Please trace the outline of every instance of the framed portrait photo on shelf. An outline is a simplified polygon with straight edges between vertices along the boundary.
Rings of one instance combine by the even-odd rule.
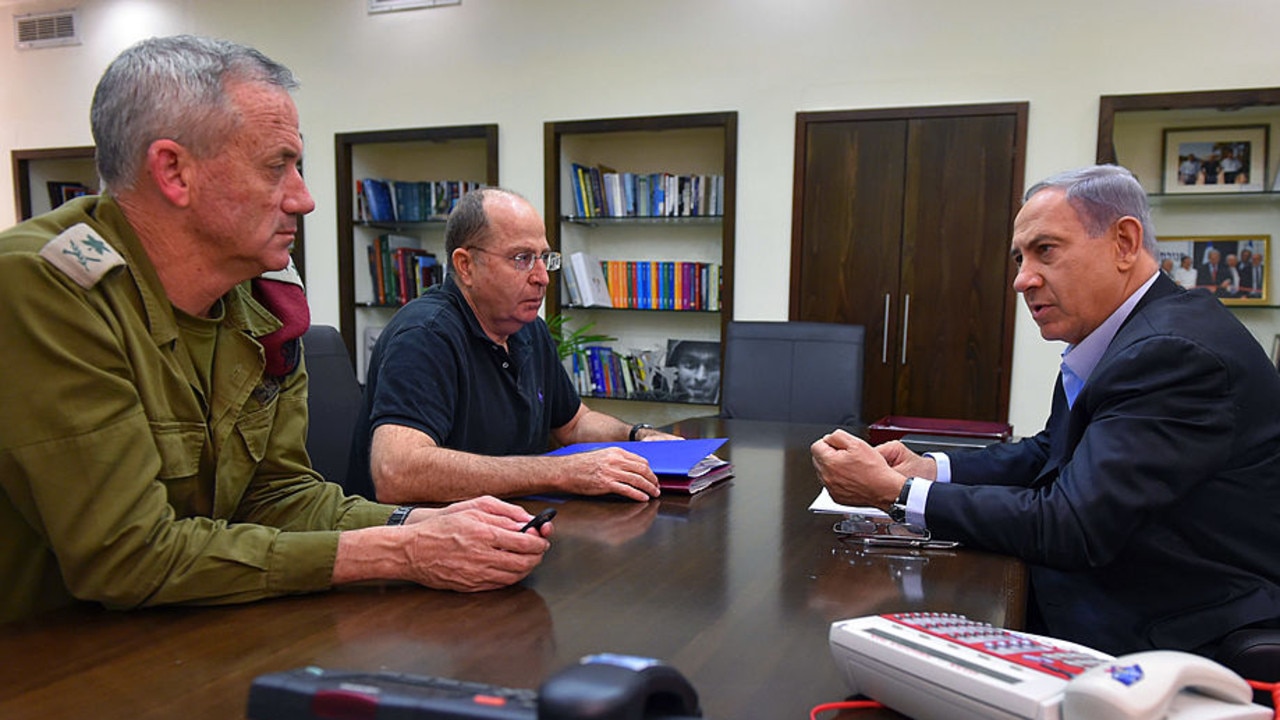
[[[668,340],[665,357],[660,368],[654,368],[656,397],[661,400],[701,404],[715,404],[719,402],[720,384],[720,342],[672,338]]]
[[[1163,194],[1196,194],[1264,192],[1266,188],[1269,125],[1195,128],[1171,128],[1164,131],[1162,190]]]
[[[1270,234],[1220,235],[1165,237],[1158,237],[1158,257],[1162,271],[1185,289],[1199,288],[1209,291],[1227,305],[1266,305],[1271,302],[1268,266],[1270,255]]]

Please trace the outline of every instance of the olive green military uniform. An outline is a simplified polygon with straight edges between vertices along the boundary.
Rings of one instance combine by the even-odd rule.
[[[118,206],[110,198],[82,198],[0,234],[0,523],[0,621],[6,621],[79,598],[121,608],[172,603],[230,603],[329,587],[339,531],[384,523],[393,508],[342,495],[339,485],[322,482],[310,467],[305,448],[307,382],[303,368],[279,379],[264,376],[263,348],[255,339],[281,327],[280,322],[252,298],[247,282],[222,297],[211,373],[201,382],[156,272]]]

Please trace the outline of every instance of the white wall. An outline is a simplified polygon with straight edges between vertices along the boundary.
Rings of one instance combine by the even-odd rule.
[[[1280,81],[1280,4],[1272,0],[1078,0],[1061,4],[1023,0],[696,0],[462,0],[462,5],[370,16],[361,0],[66,0],[0,3],[11,15],[78,5],[84,45],[26,52],[0,46],[0,150],[91,144],[86,115],[93,86],[109,58],[142,36],[187,32],[221,36],[254,45],[293,68],[304,84],[297,96],[306,146],[306,175],[319,206],[306,225],[308,276],[315,320],[337,322],[333,134],[355,130],[477,123],[499,123],[501,181],[542,206],[542,123],[551,120],[730,110],[739,112],[739,192],[735,307],[738,319],[786,319],[795,112],[799,111],[1029,100],[1027,181],[1093,161],[1099,95],[1274,86]],[[1026,311],[1018,311],[1011,416],[1018,434],[1036,432],[1046,417],[1060,346],[1042,342]],[[0,201],[0,226],[13,223],[13,207]],[[0,197],[13,197],[12,177],[2,175]]]

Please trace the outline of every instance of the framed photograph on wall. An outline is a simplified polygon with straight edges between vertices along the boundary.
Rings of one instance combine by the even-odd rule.
[[[1166,194],[1191,194],[1264,192],[1267,179],[1267,162],[1269,125],[1196,128],[1171,128],[1164,131],[1162,192]]]
[[[1267,305],[1270,301],[1270,288],[1268,267],[1270,255],[1270,235],[1259,234],[1255,235],[1228,235],[1165,237],[1158,237],[1158,256],[1162,271],[1186,289],[1200,288],[1211,292],[1227,305]]]

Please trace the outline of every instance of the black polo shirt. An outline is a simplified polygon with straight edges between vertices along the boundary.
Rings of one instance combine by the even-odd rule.
[[[571,421],[581,402],[560,360],[546,324],[540,317],[508,338],[509,353],[485,334],[454,280],[448,277],[442,285],[402,307],[381,333],[369,360],[364,395],[364,411],[356,426],[346,490],[371,498],[375,496],[369,469],[372,431],[382,424],[402,425],[426,433],[441,447],[492,456],[542,454],[549,449],[550,431]]]

